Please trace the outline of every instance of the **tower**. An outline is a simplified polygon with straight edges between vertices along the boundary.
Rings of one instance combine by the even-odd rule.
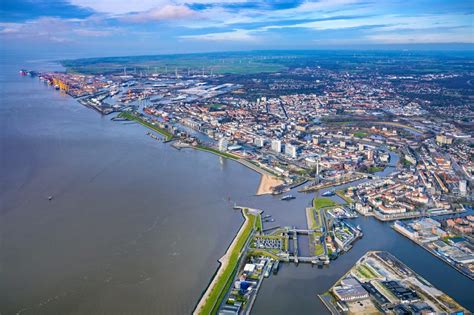
[[[316,161],[316,167],[315,182],[317,185],[320,181],[320,158],[319,155]]]

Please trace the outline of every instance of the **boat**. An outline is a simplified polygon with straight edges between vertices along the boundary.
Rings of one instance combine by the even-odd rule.
[[[335,192],[333,191],[327,191],[323,193],[322,194],[323,197],[327,197],[334,196],[335,194]]]
[[[270,275],[272,269],[273,263],[271,262],[269,262],[266,267],[265,269],[264,276],[266,278],[268,278]]]
[[[279,261],[277,260],[273,266],[273,274],[277,274],[279,269]]]
[[[25,76],[28,74],[28,71],[24,69],[21,69],[19,72],[20,75]]]
[[[296,198],[295,196],[291,195],[286,195],[282,197],[281,196],[281,200],[286,201],[291,200]]]

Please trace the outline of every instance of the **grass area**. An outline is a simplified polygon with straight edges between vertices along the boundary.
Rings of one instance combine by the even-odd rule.
[[[124,118],[131,121],[135,121],[146,127],[155,131],[165,137],[166,141],[173,139],[173,134],[163,128],[161,128],[151,123],[146,121],[140,117],[132,113],[128,112],[122,112],[116,117],[123,118]]]
[[[256,225],[257,217],[249,214],[246,210],[243,210],[244,217],[246,218],[242,233],[237,241],[236,245],[231,253],[227,264],[219,268],[225,268],[217,280],[203,306],[199,311],[199,314],[214,314],[225,296],[225,294],[229,288],[235,275],[239,259],[246,243]]]
[[[269,58],[265,60],[252,54],[232,53],[221,54],[217,53],[210,53],[206,54],[191,54],[169,55],[141,56],[108,57],[100,58],[92,58],[61,61],[62,65],[66,67],[68,72],[87,74],[99,74],[122,73],[125,66],[130,73],[138,73],[143,72],[147,74],[153,73],[173,75],[175,70],[183,74],[189,71],[200,74],[204,70],[206,74],[210,74],[211,70],[215,74],[249,74],[278,72],[287,69],[280,58]]]
[[[337,205],[337,203],[329,198],[323,197],[315,197],[313,201],[313,206],[314,208],[319,209],[328,207],[332,207]]]
[[[354,136],[359,138],[363,138],[368,136],[368,133],[366,132],[360,131],[358,131],[353,134]]]
[[[283,249],[284,251],[288,251],[289,249],[289,237],[285,237],[284,240],[284,245]]]
[[[378,273],[366,264],[362,264],[358,266],[357,266],[355,270],[356,273],[362,277],[360,278],[370,279],[374,279],[379,277]]]
[[[275,260],[279,260],[280,258],[275,254],[269,251],[260,249],[249,249],[248,253],[250,257],[251,256],[264,256],[272,258]]]
[[[318,256],[324,254],[324,249],[323,244],[315,244],[315,253],[314,251],[315,256]]]
[[[306,209],[307,213],[307,220],[309,220],[309,229],[320,229],[321,227],[321,219],[319,211],[313,208],[308,208]],[[318,216],[318,223],[316,220],[315,215],[315,211]]]
[[[219,110],[223,107],[225,106],[222,104],[207,104],[205,105],[204,106],[212,110]]]
[[[222,157],[236,160],[240,159],[240,157],[236,155],[226,152],[222,152],[216,149],[209,147],[201,145],[198,145],[194,147],[194,148],[199,150],[209,152],[218,155]]]
[[[413,164],[406,159],[404,158],[402,158],[401,161],[402,165],[408,167],[409,167],[415,164]]]
[[[259,214],[256,220],[255,227],[257,232],[261,232],[263,231],[263,227],[262,218],[260,214]]]
[[[371,166],[373,167],[370,167],[367,169],[368,173],[372,173],[371,174],[385,170],[384,169],[384,167],[375,166]]]
[[[277,235],[259,235],[257,236],[256,237],[256,238],[265,239],[283,239],[283,236]]]
[[[338,190],[336,191],[336,195],[337,195],[341,198],[348,204],[354,203],[353,202],[353,200],[349,197],[345,196],[344,191],[345,190]]]

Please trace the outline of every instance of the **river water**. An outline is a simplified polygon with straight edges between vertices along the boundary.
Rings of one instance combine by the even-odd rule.
[[[297,199],[285,203],[273,196],[254,196],[259,179],[258,175],[240,164],[203,152],[191,150],[176,150],[145,135],[147,129],[137,124],[114,122],[34,79],[17,75],[20,67],[41,70],[57,66],[43,61],[14,62],[2,58],[0,78],[0,244],[0,314],[165,314],[189,314],[218,266],[217,260],[225,251],[242,222],[241,214],[231,209],[234,203],[261,208],[276,220],[265,226],[286,225],[306,227],[305,207],[310,205],[312,195],[295,194]],[[471,296],[474,283],[394,231],[388,225],[369,218],[359,218],[354,221],[363,228],[364,238],[356,243],[351,251],[322,269],[308,265],[283,264],[278,275],[265,280],[254,307],[254,314],[328,313],[316,295],[325,291],[368,250],[389,250],[416,271],[470,309],[474,309],[474,302]]]

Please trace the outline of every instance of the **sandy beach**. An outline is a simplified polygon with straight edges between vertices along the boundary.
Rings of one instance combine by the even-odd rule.
[[[274,176],[271,176],[266,174],[262,174],[261,177],[259,185],[257,190],[256,195],[260,195],[271,194],[273,190],[273,188],[280,185],[284,183],[284,181]]]

